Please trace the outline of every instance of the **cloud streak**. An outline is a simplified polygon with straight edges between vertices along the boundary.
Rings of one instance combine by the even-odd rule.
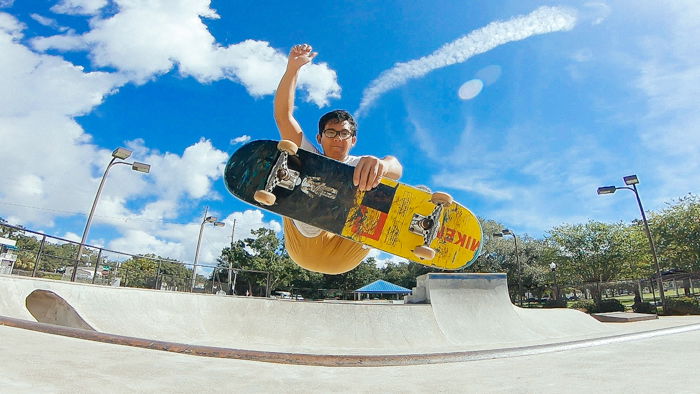
[[[408,62],[398,63],[392,68],[381,73],[365,90],[359,107],[355,115],[359,117],[365,115],[376,100],[384,93],[405,84],[408,80],[421,77],[434,70],[465,61],[478,54],[484,53],[498,46],[511,42],[525,39],[531,36],[559,31],[571,30],[576,25],[576,13],[568,8],[544,6],[539,8],[527,15],[515,17],[507,21],[496,21],[476,30],[461,38],[446,44],[431,54]]]

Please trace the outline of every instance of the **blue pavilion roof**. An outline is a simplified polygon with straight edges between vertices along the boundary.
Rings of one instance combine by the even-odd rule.
[[[411,290],[394,284],[383,280],[378,280],[356,290],[354,291],[357,293],[370,293],[397,294],[404,294],[411,293]]]

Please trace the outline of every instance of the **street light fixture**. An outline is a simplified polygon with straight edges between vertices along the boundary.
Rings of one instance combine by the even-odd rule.
[[[638,184],[639,182],[639,181],[636,175],[629,175],[631,176],[627,176],[623,177],[625,184],[629,186]]]
[[[132,153],[132,151],[128,150],[129,149],[119,147],[113,151],[112,156],[117,159],[124,160],[130,157]]]
[[[611,194],[620,189],[626,189],[632,191],[635,195],[641,214],[646,233],[650,246],[657,274],[657,284],[659,288],[660,296],[662,305],[665,310],[666,304],[660,267],[653,240],[645,213],[636,186],[639,182],[637,175],[631,175],[623,177],[625,184],[632,187],[620,187],[610,186],[600,187],[596,190],[599,195],[606,194]]]
[[[603,187],[599,187],[597,190],[597,194],[601,195],[608,194],[614,194],[617,188],[614,186],[605,186]]]
[[[88,236],[91,224],[97,204],[100,196],[108,173],[111,167],[118,164],[122,164],[131,165],[133,170],[144,173],[150,173],[150,165],[144,163],[136,162],[131,163],[117,160],[124,160],[130,157],[133,151],[121,147],[116,149],[112,153],[112,158],[104,172],[94,200],[84,229],[79,248],[76,261],[75,261],[71,277],[71,281],[76,281],[77,271],[79,263],[82,258],[82,252]]]
[[[199,234],[196,249],[194,260],[193,269],[192,279],[191,284],[191,291],[193,291],[195,286],[197,266],[198,264],[198,259],[201,243],[204,226],[205,224],[209,223],[216,227],[224,227],[226,223],[217,221],[217,218],[212,216],[207,216],[208,210],[208,206],[205,210],[204,217],[200,226]]]
[[[132,170],[144,173],[149,173],[150,171],[150,165],[148,164],[138,162],[134,162],[133,164],[132,162]]]
[[[518,288],[519,296],[518,294],[519,302],[520,306],[522,306],[523,299],[522,282],[522,273],[521,266],[519,261],[519,257],[517,243],[517,239],[516,234],[512,231],[508,229],[504,229],[499,233],[494,233],[493,236],[496,237],[503,237],[506,235],[510,235],[513,237],[515,244],[515,253],[516,261],[518,272]]]

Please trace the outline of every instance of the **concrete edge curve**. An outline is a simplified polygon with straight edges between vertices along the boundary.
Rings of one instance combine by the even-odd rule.
[[[8,317],[0,315],[0,325],[67,337],[106,343],[206,357],[286,364],[333,367],[366,367],[399,366],[461,362],[501,358],[507,358],[554,352],[625,342],[700,330],[700,324],[695,324],[596,338],[530,346],[471,351],[464,351],[433,353],[376,355],[327,355],[275,352],[226,348],[201,345],[191,345],[180,343],[124,336]]]

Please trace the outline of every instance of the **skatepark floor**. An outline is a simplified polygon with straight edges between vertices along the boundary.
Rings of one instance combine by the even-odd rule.
[[[700,380],[694,370],[700,360],[700,330],[628,342],[544,354],[457,363],[382,367],[326,367],[280,364],[193,356],[76,339],[9,327],[0,326],[0,361],[2,365],[1,392],[14,393],[46,392],[67,393],[99,392],[109,393],[163,392],[184,393],[200,391],[231,392],[462,392],[553,393],[604,392],[617,393],[696,393],[700,391]],[[651,323],[656,326],[681,325],[700,323],[700,316],[661,318]]]
[[[622,323],[601,323],[577,311],[526,311],[511,305],[504,286],[505,275],[472,274],[459,277],[445,275],[428,278],[433,305],[401,305],[395,306],[343,305],[184,294],[138,289],[113,288],[4,276],[0,276],[0,393],[49,392],[53,393],[212,392],[377,392],[556,393],[602,392],[615,393],[700,393],[700,380],[694,370],[700,360],[700,316],[678,316]],[[28,310],[40,306],[54,306],[44,312],[66,313],[66,306],[76,307],[90,325],[148,341],[173,340],[195,346],[207,336],[221,335],[213,343],[239,344],[257,341],[255,335],[269,327],[289,336],[288,349],[306,333],[311,340],[298,348],[333,359],[332,346],[345,338],[347,347],[338,346],[338,355],[354,353],[358,338],[377,348],[375,354],[386,354],[400,361],[413,346],[431,342],[435,352],[444,351],[443,341],[452,341],[454,350],[485,349],[485,357],[455,359],[451,362],[412,362],[391,366],[322,366],[284,363],[284,358],[271,362],[201,356],[81,339],[2,324],[2,318],[45,326],[62,327],[36,322]],[[247,313],[248,328],[235,330],[228,320],[215,324],[225,316]],[[471,343],[480,333],[469,331],[469,327],[495,331]],[[197,325],[218,310],[219,315],[206,326]],[[384,333],[379,325],[366,329],[374,321],[388,325]],[[500,350],[519,349],[537,342],[526,352]],[[143,321],[156,314],[153,326]],[[88,334],[103,332],[80,329]],[[351,311],[348,321],[341,317]],[[539,337],[537,341],[518,340]],[[312,340],[321,341],[315,349]]]

